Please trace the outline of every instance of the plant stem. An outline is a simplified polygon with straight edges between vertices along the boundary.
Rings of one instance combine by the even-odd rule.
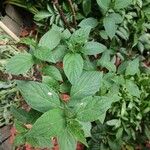
[[[67,0],[70,6],[72,12],[73,18],[73,22],[76,28],[77,25],[76,18],[76,13],[73,5],[72,0]]]
[[[72,34],[72,32],[71,27],[66,18],[63,11],[60,6],[58,2],[58,0],[53,0],[53,3],[54,5],[58,11],[62,20],[64,23],[64,24],[68,29]]]

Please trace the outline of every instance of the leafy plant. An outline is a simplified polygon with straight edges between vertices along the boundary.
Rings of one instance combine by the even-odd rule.
[[[46,76],[42,78],[44,82],[40,83],[33,81],[16,81],[17,86],[25,100],[32,108],[44,114],[36,120],[31,130],[27,131],[23,134],[22,138],[34,146],[49,146],[50,138],[57,137],[61,148],[70,146],[70,148],[75,149],[77,141],[79,141],[87,146],[87,143],[85,137],[85,125],[93,121],[97,120],[101,115],[101,119],[104,119],[104,115],[109,108],[110,108],[112,103],[120,100],[116,93],[115,95],[111,95],[99,96],[101,95],[94,96],[99,90],[101,86],[102,78],[103,74],[95,69],[90,71],[84,71],[84,61],[88,54],[99,54],[108,49],[102,44],[97,42],[91,42],[89,45],[88,40],[91,27],[81,28],[77,30],[72,34],[67,31],[67,35],[66,30],[61,32],[58,27],[54,26],[51,30],[44,34],[38,44],[32,44],[31,49],[31,53],[19,54],[11,58],[6,67],[6,71],[15,75],[27,73],[26,72],[30,69],[33,64],[40,64],[42,60],[49,62],[49,65],[44,66],[40,69]],[[71,88],[68,92],[70,99],[68,103],[63,102],[59,97],[60,89],[57,89],[53,86],[52,88],[49,78],[50,77],[57,82],[61,81],[66,82],[66,76],[69,82]],[[55,56],[50,54],[54,51],[59,55],[59,50],[58,52],[60,46],[65,46],[64,53],[63,63],[64,67],[60,74],[59,68],[51,64],[62,60],[62,58],[59,60],[54,60],[50,58]],[[71,141],[65,142],[63,136],[69,136],[67,138]],[[41,144],[41,136],[44,140]],[[22,40],[23,43],[27,42],[27,40]],[[19,63],[20,65],[19,67],[15,66]],[[93,113],[89,112],[93,109]],[[42,144],[46,142],[48,145]],[[95,48],[96,47],[95,51],[91,51]],[[62,38],[66,36],[66,39]],[[51,43],[47,42],[51,40]]]
[[[148,9],[150,3],[147,1],[133,0],[96,0],[95,3],[90,1],[78,1],[75,3],[81,10],[77,13],[72,15],[76,18],[79,12],[80,16],[76,21],[80,23],[76,26],[67,21],[69,18],[63,15],[61,19],[65,26],[53,24],[49,30],[38,41],[28,38],[23,39],[19,42],[28,45],[30,51],[19,54],[11,58],[6,66],[6,72],[12,74],[12,78],[16,79],[17,88],[24,99],[31,108],[28,112],[13,107],[12,111],[16,119],[15,123],[18,133],[15,142],[16,145],[24,144],[26,142],[35,147],[52,147],[51,139],[55,137],[58,142],[60,150],[75,150],[78,141],[82,143],[89,149],[112,149],[116,150],[122,148],[131,149],[138,139],[143,145],[143,141],[137,136],[141,133],[144,137],[144,141],[149,140],[149,91],[149,59],[145,53],[147,54],[149,42],[149,14]],[[46,11],[35,16],[39,21],[53,17]],[[54,5],[60,16],[63,13],[60,7],[61,2]],[[139,45],[143,50],[138,51]]]

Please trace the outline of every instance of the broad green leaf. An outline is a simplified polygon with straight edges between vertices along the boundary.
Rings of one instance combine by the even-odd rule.
[[[15,146],[19,146],[25,144],[26,140],[25,142],[24,133],[23,135],[21,134],[17,134],[15,137],[15,138],[13,142],[14,147]]]
[[[59,81],[63,81],[60,71],[54,66],[47,66],[43,68],[42,71],[44,75],[47,75],[54,78],[54,79]]]
[[[42,37],[39,42],[39,47],[43,47],[48,49],[49,51],[49,52],[55,48],[60,42],[61,39],[60,32],[56,31],[51,29],[52,30],[50,30],[42,36]]]
[[[34,20],[39,21],[46,18],[50,17],[52,14],[50,12],[46,11],[40,11],[34,15]]]
[[[74,32],[70,38],[70,41],[68,41],[74,45],[79,44],[83,44],[88,40],[91,29],[91,27],[89,26],[85,26],[87,27],[81,28],[79,29]]]
[[[91,0],[83,0],[82,5],[83,11],[86,17],[91,11]]]
[[[14,120],[15,128],[18,132],[19,133],[26,133],[28,130],[27,129],[22,122],[21,122],[16,119]]]
[[[110,52],[109,51],[105,51],[102,55],[100,59],[99,59],[97,63],[98,67],[99,65],[109,70],[110,71],[115,72],[116,71],[116,67],[113,63],[113,62],[110,61]]]
[[[45,137],[50,139],[52,137],[61,135],[61,134],[65,128],[66,123],[65,122],[65,118],[63,110],[59,109],[52,109],[46,112],[38,119],[37,120],[34,124],[30,131],[27,133],[26,137],[29,138]]]
[[[51,139],[49,136],[44,135],[40,136],[42,135],[38,135],[36,136],[31,137],[31,136],[26,137],[26,142],[33,146],[34,147],[43,148],[41,149],[46,148],[52,148],[53,146]]]
[[[69,93],[70,92],[71,84],[70,86],[69,82],[65,83],[62,83],[60,86],[60,87],[59,91],[62,93]]]
[[[37,45],[33,51],[35,57],[39,59],[44,61],[48,61],[49,63],[50,51],[47,47],[38,46]]]
[[[103,21],[104,27],[107,34],[111,39],[114,37],[117,29],[117,26],[115,21],[114,18],[113,19],[110,15],[106,17],[105,17]]]
[[[109,108],[110,108],[112,103],[118,101],[120,98],[116,95],[109,95],[111,96],[107,95],[109,96],[101,96],[103,97],[97,96],[85,99],[85,101],[81,101],[80,106],[81,104],[81,108],[78,111],[77,115],[77,119],[84,122],[89,122],[89,121],[91,122],[96,120],[100,118],[100,116],[106,117],[104,116],[106,115],[104,115]]]
[[[77,80],[80,76],[82,72],[83,68],[83,59],[80,54],[74,53],[69,53],[66,55],[65,56],[63,60],[64,67],[64,71],[68,79],[72,84],[76,83]]]
[[[62,61],[64,57],[67,52],[67,50],[66,46],[62,45],[58,45],[56,48],[49,53],[49,59],[48,57],[49,62],[56,63]]]
[[[126,72],[125,71],[129,63],[129,61],[125,61],[123,62],[119,65],[118,69],[117,73],[118,71],[118,74],[122,74]]]
[[[83,53],[87,55],[95,55],[101,53],[107,49],[108,48],[104,45],[100,43],[96,42],[87,42],[84,46],[82,50]]]
[[[59,148],[61,150],[76,150],[77,142],[76,140],[70,132],[66,129],[63,131],[62,132],[60,136],[58,136],[58,140]]]
[[[84,132],[85,137],[91,137],[91,131],[92,127],[91,122],[80,122],[80,123],[82,126],[82,128]]]
[[[100,7],[101,8],[106,11],[109,9],[109,6],[111,2],[111,0],[97,0],[97,2]]]
[[[42,83],[46,84],[47,85],[55,91],[57,92],[58,91],[60,86],[59,85],[59,81],[55,80],[53,77],[47,76],[42,76]]]
[[[12,57],[8,62],[6,66],[6,71],[9,73],[16,75],[23,74],[27,73],[32,66],[33,66],[34,62],[32,55],[28,53],[21,53],[23,54],[19,54]]]
[[[29,117],[28,113],[24,110],[19,108],[18,109],[13,106],[11,108],[11,113],[13,116],[13,118],[14,116],[16,120],[17,118],[17,120],[22,122],[23,123],[27,123],[28,117]]]
[[[127,90],[129,93],[130,94],[133,96],[135,96],[139,98],[140,98],[140,95],[141,93],[138,87],[133,81],[127,80],[125,86]]]
[[[86,71],[88,72],[84,72],[77,82],[72,86],[71,91],[71,98],[74,99],[80,100],[81,99],[87,96],[94,95],[99,89],[101,85],[102,79],[102,73],[101,73],[97,71]]]
[[[138,73],[139,73],[139,58],[138,58],[134,59],[134,60],[129,62],[127,67],[126,70],[125,74],[128,75],[134,75]]]
[[[63,31],[62,35],[62,39],[69,39],[71,35],[70,31],[67,29]]]
[[[32,81],[17,81],[17,86],[25,100],[32,108],[41,112],[43,112],[47,111],[52,108],[57,107],[61,104],[60,103],[58,95],[48,86],[44,84]]]
[[[115,0],[115,4],[114,8],[117,9],[122,9],[127,7],[132,4],[132,0]]]
[[[96,69],[96,63],[92,62],[88,59],[86,60],[84,60],[84,65],[83,69],[86,71],[95,71]]]
[[[49,62],[55,63],[59,61],[62,61],[63,58],[66,53],[66,47],[62,45],[57,46],[54,50],[50,51],[48,48],[44,47],[37,46],[35,50],[34,51],[34,56],[41,60]]]
[[[98,25],[98,23],[97,19],[90,17],[91,18],[87,18],[81,21],[78,26],[79,26],[83,28],[87,26],[91,26],[89,27],[94,28]]]
[[[70,120],[70,121],[68,125],[68,129],[73,136],[74,136],[76,140],[82,143],[87,146],[86,138],[85,137],[84,132],[81,125],[78,121],[74,120]]]
[[[116,24],[120,24],[123,20],[122,16],[118,13],[111,13],[109,16],[114,19],[114,20]]]

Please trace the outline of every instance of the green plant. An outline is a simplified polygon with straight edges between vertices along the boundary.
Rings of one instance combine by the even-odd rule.
[[[28,38],[23,39],[19,42],[29,46],[29,52],[19,54],[12,57],[6,66],[6,72],[12,74],[12,79],[16,79],[17,87],[24,99],[31,108],[29,112],[23,111],[21,109],[13,108],[12,111],[16,119],[15,123],[18,134],[15,141],[16,146],[26,142],[36,147],[52,147],[51,138],[56,137],[61,150],[76,150],[77,140],[91,149],[121,149],[124,145],[131,148],[137,141],[140,132],[144,137],[144,141],[149,140],[149,104],[148,100],[149,96],[149,74],[149,59],[145,53],[148,54],[149,36],[149,13],[147,10],[149,7],[149,1],[131,0],[98,0],[94,3],[79,1],[75,4],[82,8],[80,13],[88,17],[84,19],[78,24],[78,28],[74,30],[74,25],[68,24],[67,20],[62,17],[62,21],[67,23],[65,28],[52,24],[51,29],[44,34],[39,41]],[[143,45],[143,50],[137,51],[139,43]],[[64,99],[63,95],[68,96]],[[29,123],[32,127],[28,128]],[[58,11],[60,16],[62,12]],[[91,137],[89,141],[86,138]],[[117,143],[117,147],[113,146]],[[96,8],[97,12],[93,11]]]
[[[1,109],[0,110],[0,127],[2,127],[6,125],[12,124],[12,116],[10,112],[10,108],[13,104],[14,105],[18,106],[18,101],[16,97],[17,89],[16,91],[15,84],[13,82],[9,81],[2,81],[1,76],[0,77],[0,105]],[[0,75],[4,68],[4,67],[7,62],[9,58],[18,53],[17,50],[17,48],[13,45],[7,45],[7,43],[15,44],[14,43],[14,42],[1,28],[0,30]]]
[[[33,81],[16,81],[17,86],[25,100],[32,108],[44,114],[39,117],[33,125],[32,129],[23,131],[22,140],[25,140],[34,146],[39,146],[41,147],[50,146],[50,137],[57,137],[61,149],[67,149],[64,147],[68,147],[70,149],[75,149],[77,141],[81,142],[87,146],[87,143],[85,137],[91,133],[85,130],[87,126],[90,130],[90,122],[98,119],[99,118],[104,119],[104,115],[109,108],[110,108],[112,103],[118,101],[119,97],[116,92],[115,96],[110,93],[106,94],[105,96],[95,95],[99,90],[101,86],[102,77],[102,73],[94,69],[86,71],[86,66],[83,71],[84,65],[84,61],[88,60],[88,55],[95,55],[103,52],[104,51],[108,51],[106,47],[102,44],[94,41],[87,42],[88,40],[91,27],[81,28],[77,30],[71,35],[68,30],[60,31],[60,28],[55,26],[49,31],[43,35],[38,44],[30,39],[26,39],[22,40],[22,43],[30,43],[31,48],[29,53],[19,54],[11,58],[6,67],[6,71],[14,75],[25,74],[34,64],[38,64],[41,66],[42,78],[42,83],[37,82]],[[67,87],[71,87],[67,92],[70,96],[69,102],[63,102],[59,97],[60,92],[61,94],[62,89],[59,85],[63,80],[63,86],[68,83]],[[64,68],[59,70],[53,63],[57,63],[63,59]],[[43,61],[49,62],[49,65],[40,65],[42,60]],[[66,139],[65,141],[64,136]]]
[[[142,146],[142,149],[146,147],[146,141],[149,140],[150,136],[149,137],[150,133],[149,119],[148,119],[150,114],[149,99],[150,96],[149,91],[149,75],[145,74],[141,74],[134,76],[125,76],[125,77],[121,75],[118,76],[113,74],[109,75],[106,74],[104,78],[108,80],[106,81],[108,82],[104,81],[103,86],[104,87],[103,91],[107,91],[108,90],[112,92],[116,92],[116,90],[119,90],[121,99],[117,102],[113,104],[113,106],[109,110],[106,118],[104,122],[101,123],[97,121],[92,130],[92,135],[93,135],[90,141],[89,142],[90,148],[88,149],[92,150],[105,149],[119,150],[122,148],[129,147],[133,149],[138,145]],[[127,68],[126,71],[128,70]]]

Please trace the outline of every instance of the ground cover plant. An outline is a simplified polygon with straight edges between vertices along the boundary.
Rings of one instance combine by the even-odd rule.
[[[11,81],[2,81],[1,79],[0,84],[0,108],[1,106],[0,113],[0,127],[2,127],[6,125],[8,125],[12,123],[12,116],[10,112],[10,108],[13,104],[17,105],[18,103],[18,99],[17,101],[16,94],[17,90],[15,88],[15,84]],[[9,58],[18,53],[17,50],[17,48],[13,45],[8,45],[5,43],[14,43],[14,42],[1,28],[0,31],[0,72],[4,71],[4,67],[7,62]]]
[[[30,143],[33,147],[48,148],[53,147],[52,139],[56,138],[60,150],[75,150],[78,141],[85,145],[85,149],[98,150],[112,149],[113,150],[142,148],[148,146],[150,135],[149,116],[150,116],[149,87],[150,83],[149,64],[150,34],[148,33],[150,28],[150,2],[138,0],[99,0],[92,2],[84,1],[73,1],[69,7],[73,6],[73,10],[65,10],[72,13],[73,17],[70,21],[64,12],[64,7],[60,7],[64,1],[59,2],[55,0],[54,6],[61,19],[61,24],[54,22],[45,28],[46,33],[40,31],[40,35],[43,34],[39,39],[28,38],[24,38],[19,42],[28,46],[28,51],[16,55],[10,59],[5,68],[5,72],[10,74],[9,79],[14,80],[20,93],[29,106],[28,112],[19,108],[12,107],[12,112],[15,119],[15,126],[18,133],[14,142],[17,146],[26,143]],[[37,21],[47,21],[53,17],[48,12],[43,14],[43,10],[34,15]]]

